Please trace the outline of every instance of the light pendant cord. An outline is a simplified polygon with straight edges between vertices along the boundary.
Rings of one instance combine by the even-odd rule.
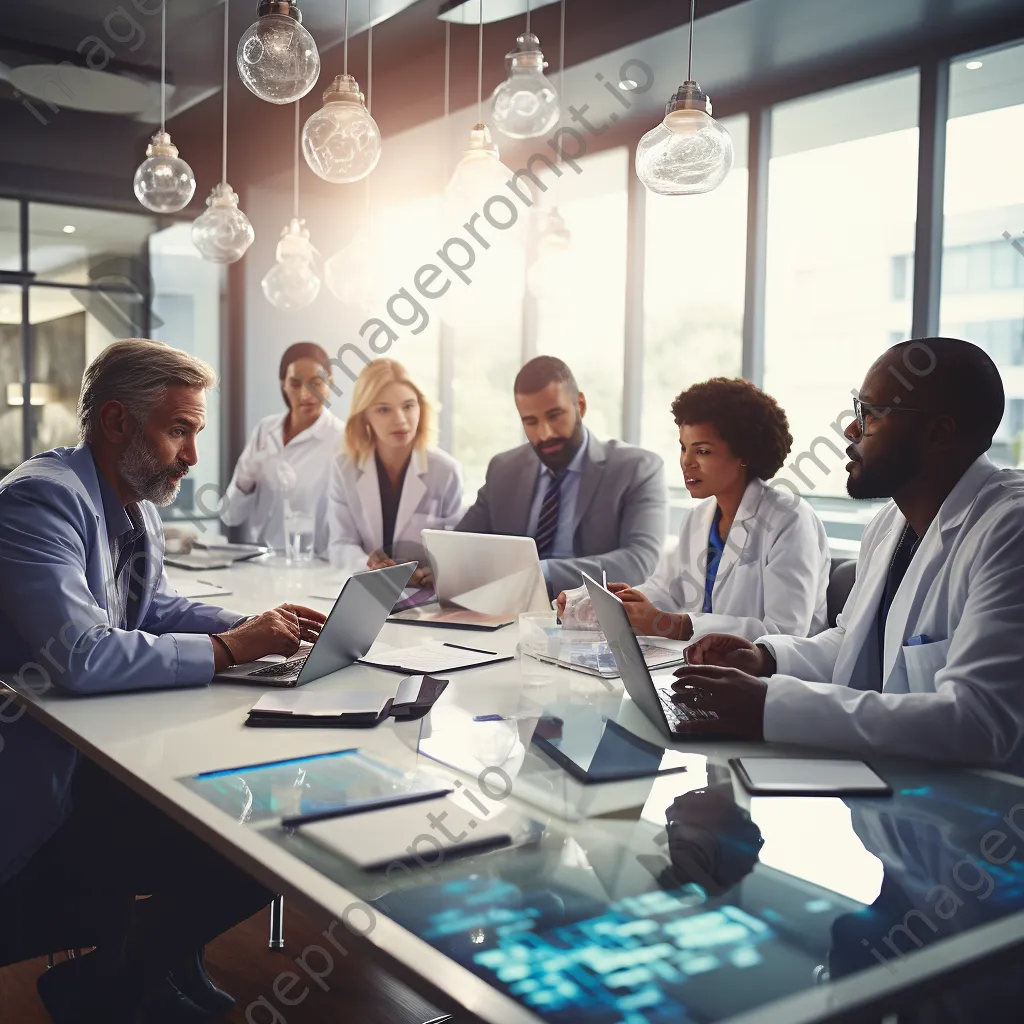
[[[222,183],[227,183],[228,114],[228,77],[229,55],[229,0],[224,0],[224,32],[223,47],[222,118]]]
[[[367,76],[366,107],[368,115],[372,116],[373,53],[373,0],[368,1],[368,14],[369,22],[368,31]],[[372,175],[368,175],[364,180],[364,211],[366,221],[368,224],[371,196],[371,185]]]
[[[344,38],[343,61],[343,73],[348,75],[348,54],[349,32],[349,0],[345,0],[344,17]]]
[[[167,0],[163,1],[161,9],[161,131],[166,131],[166,14]]]
[[[483,0],[479,0],[479,21],[478,44],[478,114],[477,123],[483,123],[482,112],[482,87],[483,65]]]
[[[689,43],[688,68],[687,81],[692,81],[692,62],[693,40],[695,9],[695,0],[691,0]]]
[[[450,107],[450,69],[451,47],[451,22],[445,21],[445,28],[444,104],[443,123],[443,154],[444,182],[447,183],[449,175],[449,150],[450,140],[449,129]]]
[[[568,105],[564,87],[565,73],[566,8],[566,0],[561,0],[560,9],[560,46],[558,92],[560,104],[559,122],[561,119],[561,111],[567,110]],[[556,152],[556,165],[560,166],[562,162],[562,147],[560,139]],[[555,180],[555,191],[556,207],[558,196],[561,190],[560,177]]]
[[[367,74],[367,85],[366,98],[367,112],[372,115],[372,95],[373,73],[373,5],[372,0],[369,0],[368,7],[369,26],[368,31]]]
[[[532,4],[531,0],[527,0],[526,25],[526,33],[530,35],[531,29],[531,24]]]
[[[294,155],[293,178],[293,218],[297,220],[299,217],[299,158],[300,136],[300,100],[295,100],[295,127],[294,131],[295,139]]]

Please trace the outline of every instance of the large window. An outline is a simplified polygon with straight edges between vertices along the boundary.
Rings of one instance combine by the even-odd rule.
[[[912,274],[918,166],[918,74],[914,72],[841,89],[780,105],[773,110],[769,193],[764,387],[786,408],[794,438],[794,450],[782,475],[806,495],[835,496],[845,494],[845,444],[840,431],[849,421],[852,389],[858,388],[869,364],[894,341],[909,336],[911,325]]]
[[[1024,465],[1024,220],[1024,172],[1021,161],[1024,132],[1024,44],[1009,48],[966,56],[951,63],[946,152],[940,333],[967,339],[985,348],[1000,368],[1007,396],[1006,412],[990,453],[1002,465]]]
[[[678,469],[679,452],[678,435],[670,410],[672,399],[685,387],[713,376],[737,376],[741,375],[745,280],[747,196],[747,117],[736,117],[723,120],[733,139],[735,158],[733,168],[723,185],[708,194],[680,198],[646,194],[643,395],[640,443],[665,458],[668,487],[685,495]]]
[[[580,175],[567,171],[551,190],[569,235],[568,248],[541,256],[529,271],[528,282],[537,304],[537,353],[559,356],[571,367],[588,400],[587,425],[601,438],[622,437],[623,375],[626,294],[627,193],[632,153],[623,146],[579,159]],[[538,220],[550,230],[550,214],[540,209]]]

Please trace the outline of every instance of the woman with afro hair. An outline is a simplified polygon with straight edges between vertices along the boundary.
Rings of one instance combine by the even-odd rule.
[[[678,395],[670,408],[679,431],[681,468],[688,493],[699,502],[683,512],[678,547],[663,556],[649,580],[610,583],[608,588],[623,600],[636,634],[689,641],[707,633],[729,633],[752,640],[769,633],[812,636],[826,628],[826,596],[830,559],[824,527],[806,501],[789,492],[781,493],[765,484],[782,468],[793,444],[786,415],[774,399],[744,379],[714,378],[690,387]],[[564,610],[564,596],[559,594],[559,608]]]

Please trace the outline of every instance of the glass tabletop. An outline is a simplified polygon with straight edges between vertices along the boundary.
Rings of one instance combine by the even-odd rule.
[[[582,787],[547,769],[547,799],[536,799],[534,789],[510,798],[495,777],[472,798],[491,815],[507,817],[513,845],[488,852],[443,857],[410,835],[418,861],[393,865],[385,872],[363,872],[294,833],[266,833],[358,897],[551,1024],[683,1024],[724,1020],[873,968],[892,973],[923,950],[1024,910],[1024,788],[971,773],[874,765],[894,789],[893,797],[866,799],[747,797],[736,789],[727,766],[694,753],[685,771],[607,786]],[[967,989],[942,995],[942,1020],[1002,1020],[998,1008],[1019,1005],[1024,985],[1019,967],[1004,975],[969,980]],[[611,800],[608,811],[574,820],[562,813],[576,794],[626,786],[633,799]],[[506,737],[493,740],[490,751],[503,750],[522,765],[532,756]]]

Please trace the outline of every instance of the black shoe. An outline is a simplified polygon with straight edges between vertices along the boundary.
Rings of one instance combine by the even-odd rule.
[[[210,1014],[184,995],[176,986],[169,975],[156,988],[147,994],[138,1018],[141,1024],[196,1024],[209,1019]]]
[[[115,968],[101,955],[91,953],[58,964],[44,972],[37,981],[37,992],[53,1024],[94,1024],[101,1020],[106,1024],[135,1024],[139,1005],[138,997],[133,995],[124,970]]]
[[[171,978],[175,986],[195,1004],[212,1015],[220,1015],[228,1013],[234,1006],[236,1001],[230,994],[218,988],[206,972],[203,957],[203,951],[199,950],[196,954],[189,957],[171,972]]]

